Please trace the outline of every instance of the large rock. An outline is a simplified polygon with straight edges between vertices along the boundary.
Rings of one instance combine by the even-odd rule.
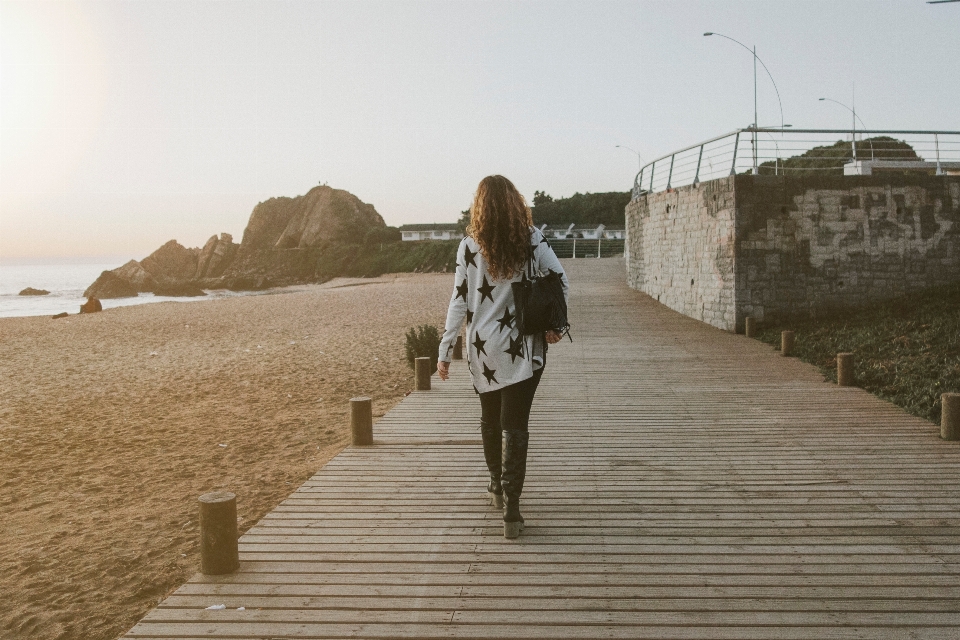
[[[140,292],[152,292],[157,284],[155,278],[147,271],[143,268],[141,264],[135,260],[131,260],[117,269],[112,270],[113,273],[127,281]]]
[[[210,238],[201,250],[198,259],[198,265],[195,278],[217,278],[223,275],[224,271],[229,267],[234,258],[239,247],[233,240],[232,235],[227,233],[222,233],[219,238],[215,235]]]
[[[375,227],[384,227],[385,223],[372,205],[364,203],[351,193],[324,185],[313,188],[307,194],[293,198],[282,197],[270,199],[257,205],[251,215],[240,246],[243,252],[267,249],[284,249],[316,247],[326,242],[360,243],[369,229]]]
[[[216,284],[210,282],[209,287],[220,286],[236,290],[243,290],[254,284],[258,287],[279,286],[318,280],[317,256],[334,244],[361,244],[372,228],[385,228],[385,223],[372,205],[364,203],[349,192],[319,185],[302,196],[273,198],[259,204],[253,210],[235,259]]]
[[[36,289],[31,287],[27,287],[19,292],[18,296],[42,296],[49,295],[50,291],[41,289]]]
[[[154,294],[159,296],[178,297],[196,297],[208,295],[196,282],[190,281],[183,282],[169,281],[161,283],[157,284],[153,290]]]
[[[181,245],[175,240],[170,240],[140,262],[141,267],[159,282],[165,280],[189,280],[195,278],[200,251],[197,247],[189,249]]]
[[[88,298],[108,299],[113,298],[136,297],[138,294],[137,288],[127,280],[121,277],[112,271],[103,271],[97,279],[91,286],[87,288],[83,295]]]

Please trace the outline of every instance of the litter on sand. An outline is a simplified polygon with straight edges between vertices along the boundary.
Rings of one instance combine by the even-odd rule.
[[[245,607],[239,607],[238,606],[237,611],[245,611]]]
[[[206,608],[206,610],[223,610],[226,608],[225,604],[218,604],[216,605],[212,605]]]

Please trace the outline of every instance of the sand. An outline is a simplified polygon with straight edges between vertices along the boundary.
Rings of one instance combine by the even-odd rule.
[[[0,637],[115,639],[198,570],[198,495],[218,488],[236,493],[241,534],[348,444],[348,399],[362,394],[373,397],[375,419],[399,401],[414,385],[404,354],[404,334],[410,327],[426,323],[441,327],[453,284],[451,274],[390,276],[374,280],[340,280],[320,286],[294,287],[278,293],[210,301],[147,304],[58,320],[47,318],[0,318]]]

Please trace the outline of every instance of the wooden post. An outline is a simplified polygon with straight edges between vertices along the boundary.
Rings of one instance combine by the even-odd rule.
[[[795,335],[794,331],[784,330],[781,335],[781,355],[785,357],[791,356],[793,352],[795,340]]]
[[[202,494],[199,499],[200,507],[200,531],[201,573],[209,575],[222,575],[232,573],[239,568],[236,498],[235,494],[224,491]]]
[[[452,357],[453,360],[462,360],[463,358],[462,348],[463,344],[463,339],[462,335],[458,335],[454,345]]]
[[[941,427],[941,438],[948,440],[960,440],[960,393],[945,393],[941,395],[942,404]]]
[[[415,359],[415,380],[416,378],[415,390],[422,391],[426,391],[431,390],[431,359],[428,357],[419,357]]]
[[[853,353],[846,352],[837,354],[837,378],[839,386],[854,386],[854,366]]]
[[[745,318],[745,336],[749,338],[755,337],[756,323],[754,318],[749,316]]]
[[[368,446],[373,444],[372,431],[372,400],[368,397],[355,397],[350,400],[351,412],[350,425],[351,423],[352,444],[356,446]]]

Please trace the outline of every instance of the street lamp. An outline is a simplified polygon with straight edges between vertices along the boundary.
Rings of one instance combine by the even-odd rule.
[[[715,35],[732,41],[744,48],[752,54],[754,61],[754,100],[755,114],[753,126],[757,128],[758,119],[757,114],[757,70],[756,66],[758,61],[760,62],[771,81],[775,89],[781,114],[781,128],[783,128],[783,117],[782,104],[776,84],[769,70],[763,62],[757,55],[755,45],[752,49],[737,40],[723,34],[712,32],[705,32],[703,36],[711,36]],[[758,173],[757,162],[757,150],[756,145],[757,141],[756,132],[753,132],[753,138],[754,156],[753,171],[754,175]]]
[[[643,161],[640,153],[633,149],[629,147],[622,145],[615,145],[616,148],[622,148],[630,151],[637,155],[638,159],[638,167],[641,171],[643,166]]]
[[[859,120],[864,130],[868,129],[867,128],[860,117],[855,113],[855,101],[852,108],[836,100],[822,97],[818,100],[832,102],[846,109],[852,113],[852,123],[853,127],[852,138],[852,148],[853,160],[856,161],[855,133],[856,123]],[[873,161],[874,157],[873,146],[872,141],[870,141],[871,149],[871,158]]]

